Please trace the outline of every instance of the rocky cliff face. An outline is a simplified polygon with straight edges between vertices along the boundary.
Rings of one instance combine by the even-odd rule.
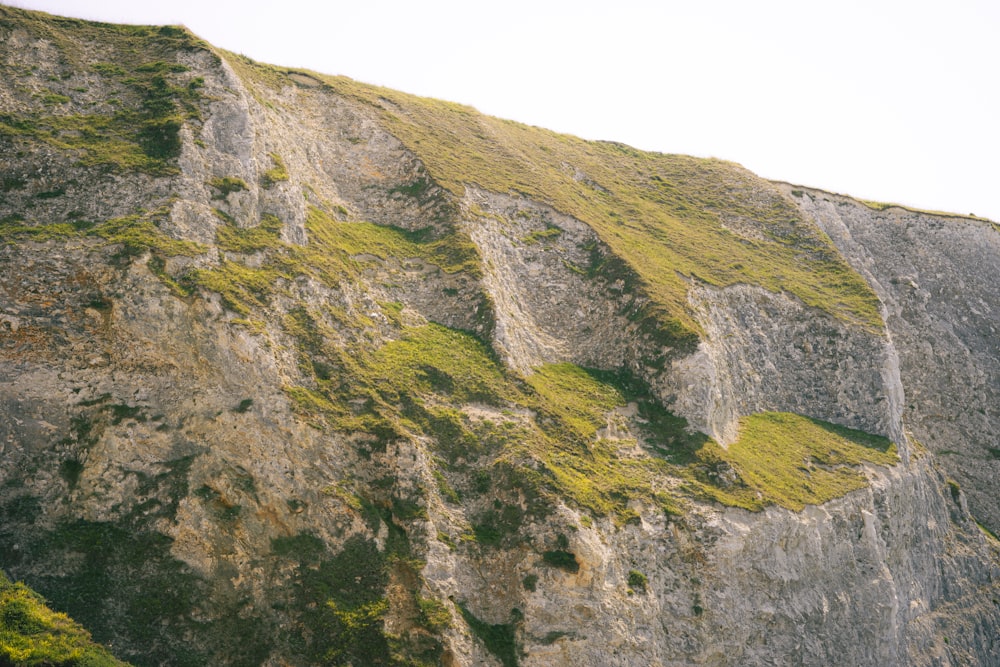
[[[995,277],[1000,269],[1000,228],[990,221],[907,210],[899,207],[874,207],[840,196],[809,190],[796,190],[796,198],[803,210],[811,215],[876,290],[886,309],[886,321],[899,355],[906,394],[904,417],[914,436],[937,454],[943,468],[963,485],[976,518],[995,532],[1000,528],[1000,510],[996,498],[996,480],[1000,478],[1000,451],[996,434],[1000,420],[1000,357],[997,353],[1000,328],[1000,310],[997,305]]]
[[[0,179],[0,568],[30,585],[134,664],[753,665],[777,664],[954,665],[1000,663],[1000,545],[972,519],[997,530],[988,433],[997,399],[996,297],[987,280],[999,256],[995,225],[887,209],[881,213],[846,198],[770,184],[732,165],[583,142],[478,116],[474,111],[306,72],[284,72],[216,51],[180,29],[97,25],[0,8]]]

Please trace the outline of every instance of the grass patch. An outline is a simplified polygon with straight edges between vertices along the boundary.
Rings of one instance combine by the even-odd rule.
[[[339,222],[319,208],[311,207],[307,217],[307,228],[311,241],[319,251],[343,256],[372,255],[381,259],[394,258],[402,259],[419,258],[437,266],[447,273],[466,272],[476,276],[480,275],[478,251],[472,241],[463,233],[456,230],[436,238],[432,229],[413,231],[365,222]]]
[[[379,443],[419,433],[433,438],[443,472],[438,479],[443,494],[453,501],[468,494],[495,494],[495,506],[476,515],[473,522],[475,541],[484,546],[504,545],[531,513],[542,511],[547,498],[565,498],[595,515],[615,517],[621,525],[639,520],[629,503],[641,498],[675,515],[682,512],[685,498],[693,497],[754,510],[774,504],[796,510],[837,497],[868,483],[860,464],[893,465],[897,459],[894,447],[885,439],[788,413],[764,413],[743,419],[740,439],[726,450],[704,435],[687,432],[686,422],[659,407],[641,382],[631,377],[591,371],[568,364],[542,366],[525,383],[511,376],[480,341],[466,333],[431,324],[402,330],[402,336],[374,351],[364,348],[342,352],[323,343],[322,327],[304,314],[291,328],[311,359],[322,358],[334,369],[312,389],[301,387],[288,389],[299,410],[335,430],[370,432]],[[499,498],[512,488],[541,500],[526,510]],[[460,408],[468,404],[491,405],[501,416],[496,419],[473,419]],[[609,420],[617,420],[626,440],[599,437]],[[530,418],[502,418],[505,409],[528,408]],[[615,411],[634,402],[635,418]]]
[[[269,156],[273,162],[273,166],[262,174],[261,179],[261,183],[263,187],[268,188],[272,187],[277,183],[290,180],[286,165],[278,153],[270,153]]]
[[[571,432],[569,436],[574,439],[590,440],[595,437],[599,428],[606,425],[608,412],[625,404],[625,399],[619,389],[609,382],[601,381],[595,373],[569,363],[547,365],[540,367],[528,378],[528,382],[540,398],[542,407],[562,422]]]
[[[251,267],[239,261],[223,261],[218,266],[193,270],[176,281],[189,291],[197,286],[219,293],[228,308],[241,315],[248,316],[256,309],[266,306],[279,288],[279,280],[291,280],[300,275],[312,277],[330,286],[337,286],[344,280],[356,277],[363,271],[365,257],[408,259],[420,258],[448,272],[465,271],[479,276],[479,257],[470,239],[458,231],[435,237],[429,229],[415,232],[364,222],[339,222],[322,210],[314,207],[309,210],[306,224],[309,241],[306,246],[292,246],[281,241],[280,234],[283,223],[273,215],[265,214],[257,227],[239,228],[229,216],[218,210],[217,215],[224,223],[217,228],[217,243],[220,249],[236,253],[270,251],[261,266]],[[358,327],[365,322],[351,322]]]
[[[742,419],[739,440],[726,450],[707,437],[686,432],[686,423],[657,406],[634,380],[597,373],[564,364],[541,367],[528,381],[538,394],[543,430],[551,437],[529,440],[558,491],[598,514],[614,514],[624,523],[635,517],[626,505],[629,499],[645,497],[661,504],[667,512],[676,512],[684,494],[754,510],[773,504],[796,510],[833,499],[868,484],[860,464],[893,465],[898,461],[895,448],[887,439],[789,413],[762,413]],[[623,456],[615,442],[596,438],[598,428],[606,423],[608,411],[629,401],[636,402],[640,420],[631,426],[647,446],[645,456]],[[656,480],[670,477],[683,480],[682,493],[654,491]],[[548,415],[552,421],[546,425],[543,415]]]
[[[44,599],[21,583],[13,583],[0,571],[0,664],[21,666],[78,665],[90,667],[115,667],[128,665],[113,656],[107,649],[93,642],[89,633],[82,627],[64,614],[55,612],[47,607]]]
[[[923,209],[890,202],[883,202],[859,199],[854,200],[875,211],[881,212],[893,208],[897,208],[908,212],[939,217],[954,218],[966,218],[985,221],[988,220],[972,213],[965,215],[951,212]]]
[[[438,600],[431,598],[425,598],[418,595],[416,601],[419,611],[419,618],[421,625],[432,632],[439,633],[451,626],[451,614],[446,605]]]
[[[290,274],[271,267],[253,268],[239,262],[224,260],[216,267],[193,270],[185,274],[179,282],[188,292],[196,286],[218,293],[227,307],[234,312],[244,316],[248,316],[266,307],[279,279],[290,278]]]
[[[562,230],[558,227],[554,226],[548,226],[542,230],[536,230],[521,238],[522,243],[526,245],[534,245],[544,241],[552,240],[562,234]]]
[[[216,239],[218,247],[223,250],[240,253],[253,253],[281,246],[280,234],[283,226],[282,220],[271,214],[264,214],[256,227],[238,228],[231,219],[223,218],[224,224],[217,228]]]
[[[87,221],[76,220],[71,223],[27,224],[18,215],[0,220],[0,239],[9,243],[18,240],[28,240],[39,242],[87,237],[103,239],[107,244],[121,244],[121,251],[118,256],[126,258],[136,257],[147,251],[151,253],[148,265],[151,271],[176,293],[184,295],[188,291],[165,272],[165,258],[179,256],[193,257],[204,253],[207,249],[199,243],[175,239],[162,232],[157,225],[159,218],[166,214],[166,209],[159,209],[150,213],[144,212],[107,220],[97,224]]]
[[[155,212],[153,216],[139,214],[111,219],[97,225],[87,231],[87,235],[102,238],[111,243],[122,244],[128,253],[137,254],[147,250],[163,256],[196,256],[205,253],[205,247],[195,242],[175,239],[168,236],[155,225]]]
[[[242,179],[237,177],[214,177],[205,183],[216,190],[217,194],[213,195],[213,199],[225,199],[230,193],[235,192],[244,191],[248,189],[246,182]]]
[[[745,486],[735,485],[728,490],[715,488],[712,493],[722,502],[757,510],[764,504],[775,504],[798,511],[808,504],[819,504],[867,486],[867,478],[859,466],[864,463],[889,466],[899,462],[895,446],[885,438],[793,414],[768,412],[749,416],[741,420],[739,440],[724,451],[718,450],[713,453],[737,470]]]
[[[11,216],[0,220],[0,238],[10,243],[17,239],[29,240],[37,242],[43,242],[51,240],[60,240],[75,237],[81,235],[81,230],[71,223],[54,223],[38,225],[25,224],[19,216]]]

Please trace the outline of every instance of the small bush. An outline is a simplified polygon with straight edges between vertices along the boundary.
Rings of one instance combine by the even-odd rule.
[[[647,590],[648,581],[646,575],[640,571],[633,569],[629,571],[627,581],[629,587],[634,590],[644,592]]]
[[[436,599],[430,598],[425,598],[417,596],[417,604],[420,610],[420,617],[421,623],[424,627],[433,632],[438,633],[450,627],[451,623],[451,615],[446,605]]]
[[[230,193],[242,191],[249,189],[246,183],[243,179],[236,177],[226,177],[214,177],[205,183],[209,186],[217,190],[219,194],[213,195],[213,199],[225,199]]]
[[[577,573],[579,570],[579,564],[574,553],[563,550],[553,550],[547,551],[542,554],[544,562],[548,565],[562,569],[572,573]]]

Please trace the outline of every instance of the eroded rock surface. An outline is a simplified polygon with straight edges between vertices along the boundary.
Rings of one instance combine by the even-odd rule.
[[[1000,273],[1000,231],[995,223],[957,216],[934,215],[893,207],[878,211],[848,198],[808,189],[793,199],[820,224],[849,260],[869,280],[886,306],[887,324],[900,359],[900,370],[906,397],[904,419],[916,438],[937,454],[942,465],[964,488],[975,516],[996,533],[1000,527],[1000,505],[997,500],[1000,460],[997,435],[1000,425],[1000,309],[997,303],[997,277]]]
[[[541,201],[468,183],[461,198],[437,183],[418,153],[390,131],[382,112],[407,110],[339,92],[321,77],[266,68],[198,43],[180,29],[93,27],[0,8],[0,152],[15,156],[0,173],[0,568],[31,585],[135,664],[754,665],[987,665],[1000,663],[1000,546],[973,521],[996,527],[992,431],[997,417],[996,228],[988,223],[870,209],[813,191],[796,197],[808,217],[785,221],[780,233],[820,238],[818,223],[872,284],[886,308],[886,329],[858,324],[756,285],[711,286],[687,275],[690,315],[701,327],[698,349],[673,348],[649,323],[650,292],[593,228]],[[889,437],[902,457],[896,465],[861,464],[867,486],[798,511],[772,505],[754,512],[710,500],[751,482],[717,460],[738,439],[741,419],[763,411],[789,412]],[[145,134],[110,157],[76,141],[101,123],[157,122],[166,98],[176,132],[155,160]],[[778,233],[742,209],[721,215],[724,228],[747,244]],[[741,194],[766,208],[784,196],[776,186],[740,175]],[[644,475],[648,488],[600,486],[618,467]],[[803,486],[825,465],[808,458],[790,479]],[[566,172],[598,193],[603,187],[569,164]],[[569,388],[538,376],[554,365]],[[909,445],[906,429],[937,455]],[[589,467],[559,466],[571,456]]]

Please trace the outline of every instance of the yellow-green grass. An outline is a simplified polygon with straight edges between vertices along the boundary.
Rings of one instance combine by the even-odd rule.
[[[892,202],[885,202],[861,199],[856,201],[873,210],[880,212],[895,208],[908,212],[937,217],[974,219],[975,220],[991,222],[989,219],[978,216],[973,213],[964,214],[919,208]]]
[[[174,239],[159,229],[156,222],[166,215],[166,209],[161,208],[151,212],[142,211],[132,215],[109,219],[96,224],[88,221],[56,222],[45,224],[29,224],[18,218],[0,220],[0,239],[45,241],[72,238],[97,237],[110,244],[120,244],[131,252],[147,250],[162,256],[195,256],[205,253],[208,248],[196,242]]]
[[[433,237],[431,230],[411,231],[389,226],[360,221],[340,222],[319,208],[310,207],[307,217],[307,227],[312,247],[320,253],[345,253],[349,256],[372,255],[382,259],[395,258],[400,259],[419,258],[438,266],[445,272],[452,273],[464,271],[477,276],[479,272],[479,257],[475,245],[462,231],[453,230],[439,237]],[[311,258],[322,264],[322,258],[313,254]]]
[[[609,247],[638,274],[644,287],[661,307],[663,324],[688,333],[698,330],[686,303],[687,277],[718,285],[746,282],[792,293],[807,303],[845,320],[875,329],[881,325],[875,294],[841,257],[827,237],[785,200],[769,190],[769,185],[736,165],[722,161],[644,152],[616,143],[590,142],[531,126],[482,115],[470,107],[409,95],[340,78],[318,76],[334,91],[377,109],[389,130],[423,161],[434,180],[460,197],[467,182],[502,193],[514,191],[546,203],[591,225]],[[720,214],[757,220],[763,238],[746,239],[728,230],[721,221]]]
[[[225,213],[217,212],[223,223],[217,230],[217,243],[221,249],[241,253],[268,251],[265,260],[260,266],[251,267],[237,261],[223,261],[217,266],[192,270],[181,281],[190,286],[197,285],[220,294],[228,307],[235,312],[245,316],[266,305],[282,280],[289,281],[300,275],[312,277],[330,286],[338,286],[342,281],[356,278],[364,270],[365,256],[402,259],[419,258],[448,272],[466,271],[478,276],[479,266],[476,248],[464,233],[456,230],[434,238],[428,231],[417,232],[359,221],[341,222],[319,208],[310,207],[307,214],[308,243],[303,247],[288,244],[280,240],[281,220],[266,214],[257,227],[239,228]]]
[[[592,373],[572,364],[564,363],[547,365],[538,368],[526,381],[533,388],[545,410],[558,418],[579,438],[586,441],[595,438],[598,430],[606,425],[608,413],[626,403],[621,392],[613,385],[597,380]]]
[[[21,583],[13,583],[0,571],[0,664],[22,667],[60,665],[85,665],[89,667],[123,667],[128,664],[118,660],[105,648],[93,642],[88,632],[64,614],[56,612],[47,607],[45,600]]]
[[[262,185],[267,188],[272,186],[279,182],[288,181],[290,177],[285,164],[280,155],[272,152],[269,156],[273,162],[274,166],[263,173],[261,179]]]
[[[710,489],[709,493],[721,502],[754,509],[770,503],[798,511],[808,504],[820,504],[866,486],[868,482],[863,469],[864,464],[888,466],[899,462],[895,445],[885,438],[790,413],[767,412],[749,416],[741,419],[739,439],[725,451],[712,443],[713,454],[733,467],[739,474],[742,484],[727,488]]]
[[[868,484],[863,465],[891,465],[897,461],[894,447],[885,439],[790,413],[761,413],[742,420],[739,440],[726,450],[704,435],[687,432],[685,421],[669,414],[653,402],[640,382],[565,364],[542,365],[525,382],[509,374],[485,345],[467,333],[432,324],[404,329],[401,338],[374,350],[339,350],[307,332],[315,318],[304,318],[287,326],[303,347],[332,362],[338,371],[330,378],[317,379],[315,388],[289,387],[289,395],[302,413],[322,421],[333,430],[366,431],[382,439],[426,435],[436,443],[443,472],[449,473],[456,461],[479,461],[478,466],[504,465],[516,479],[574,504],[592,514],[626,520],[633,515],[629,502],[644,499],[672,513],[682,512],[685,499],[692,497],[753,510],[776,504],[793,510],[834,499]],[[629,422],[633,438],[609,439],[600,436],[609,419],[628,421],[613,411],[634,401],[640,418]],[[484,404],[509,417],[472,420],[464,410],[470,404]]]
[[[232,219],[227,216],[220,216],[224,224],[217,228],[216,239],[219,248],[230,252],[247,253],[252,253],[271,248],[277,247],[281,244],[280,234],[283,224],[281,220],[272,214],[264,214],[256,227],[241,228],[236,226]]]
[[[790,413],[760,413],[741,420],[739,439],[726,450],[707,437],[687,433],[681,420],[669,420],[647,397],[633,394],[599,374],[568,364],[542,366],[527,382],[537,391],[537,408],[554,416],[578,438],[567,437],[566,429],[546,429],[554,438],[539,452],[561,489],[583,505],[604,514],[616,507],[620,513],[622,498],[653,497],[666,506],[676,505],[657,482],[665,476],[684,480],[683,488],[692,495],[755,511],[772,504],[796,510],[836,498],[868,484],[861,464],[892,465],[897,461],[896,449],[887,439]],[[646,425],[636,425],[637,435],[649,445],[646,456],[622,455],[614,442],[596,439],[597,430],[606,424],[609,411],[625,405],[627,396],[636,401]],[[736,473],[727,482],[725,471],[729,469]]]

